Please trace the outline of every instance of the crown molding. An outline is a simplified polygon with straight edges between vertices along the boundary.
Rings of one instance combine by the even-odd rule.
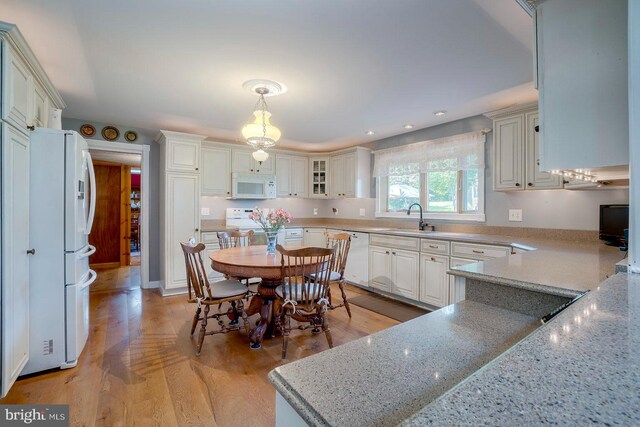
[[[537,111],[538,107],[538,102],[533,102],[531,103],[510,106],[505,108],[485,113],[483,115],[491,119],[494,119],[515,114],[526,113],[528,112]]]
[[[40,83],[53,103],[55,107],[62,109],[66,108],[66,104],[44,70],[23,36],[17,26],[6,22],[0,21],[0,39],[6,40],[15,50],[22,60],[34,75],[35,79]]]
[[[156,137],[153,139],[160,144],[169,139],[175,139],[183,141],[201,142],[207,138],[207,136],[201,135],[178,132],[171,131],[165,130],[160,130]]]

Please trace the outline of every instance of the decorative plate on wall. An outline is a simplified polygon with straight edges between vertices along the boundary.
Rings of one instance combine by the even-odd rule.
[[[112,126],[105,126],[102,130],[101,134],[104,139],[108,141],[114,141],[118,139],[119,135],[119,131],[116,127]]]
[[[96,132],[96,131],[95,127],[90,124],[83,124],[80,128],[81,134],[86,137],[91,137],[95,136]]]
[[[126,141],[131,142],[133,142],[137,140],[138,136],[136,132],[129,130],[124,133],[124,137]]]

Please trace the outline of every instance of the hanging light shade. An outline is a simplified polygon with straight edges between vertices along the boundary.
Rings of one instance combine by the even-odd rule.
[[[247,144],[260,151],[265,148],[269,148],[274,146],[276,142],[281,138],[281,131],[270,123],[271,114],[268,109],[264,96],[270,91],[266,88],[260,87],[255,90],[259,95],[259,99],[254,109],[254,118],[252,122],[246,124],[242,129],[242,135],[246,140]]]
[[[263,150],[261,149],[260,149],[252,153],[253,158],[260,164],[265,161],[269,158],[269,154]]]

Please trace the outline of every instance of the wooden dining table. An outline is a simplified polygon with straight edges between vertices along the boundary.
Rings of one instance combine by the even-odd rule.
[[[282,283],[281,260],[281,254],[277,252],[273,254],[267,254],[265,245],[238,247],[218,250],[210,254],[211,267],[215,270],[229,276],[244,279],[258,277],[263,279],[258,286],[257,293],[251,299],[247,312],[248,317],[259,312],[260,319],[256,327],[251,330],[250,335],[251,348],[260,348],[265,334],[274,335],[273,329],[275,309],[274,304],[277,299],[275,288]]]

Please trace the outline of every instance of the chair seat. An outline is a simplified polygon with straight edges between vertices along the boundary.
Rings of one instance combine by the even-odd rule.
[[[216,282],[212,282],[210,285],[211,289],[211,299],[220,299],[243,295],[247,293],[248,289],[246,285],[237,280],[229,279]]]
[[[278,286],[275,291],[277,296],[282,299],[287,300],[300,301],[302,298],[302,284],[297,284],[294,289],[294,295],[289,295],[289,290],[288,286],[282,285]],[[308,290],[312,295],[315,291],[315,287],[320,285],[314,284],[316,283],[311,283]]]
[[[342,276],[341,275],[340,273],[335,271],[331,271],[329,275],[329,281],[331,281],[331,282],[340,280]],[[311,278],[311,279],[315,278],[316,274],[315,273],[312,273],[305,275],[305,278]]]

